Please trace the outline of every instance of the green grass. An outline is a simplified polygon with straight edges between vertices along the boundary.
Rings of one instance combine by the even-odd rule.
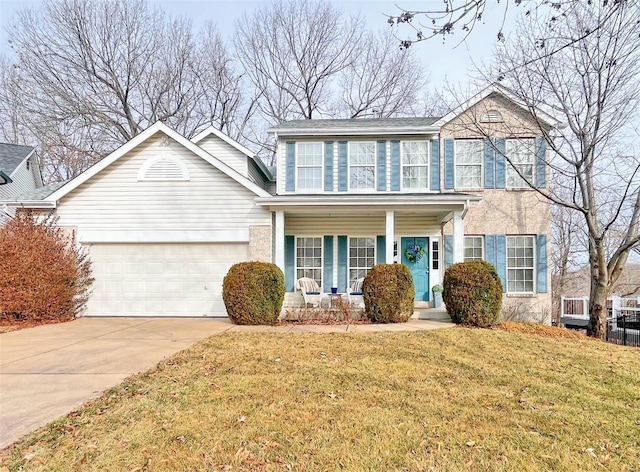
[[[274,470],[433,471],[640,470],[640,351],[591,341],[559,339],[500,331],[456,328],[429,332],[358,334],[293,335],[229,333],[211,338],[161,364],[157,369],[126,381],[78,411],[35,432],[4,453],[3,464],[11,470],[217,471]]]

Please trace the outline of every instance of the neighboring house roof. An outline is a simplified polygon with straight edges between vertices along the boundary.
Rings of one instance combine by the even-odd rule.
[[[4,171],[0,170],[0,185],[8,184],[13,182],[13,181]]]
[[[126,143],[106,157],[82,173],[42,200],[43,204],[53,204],[94,176],[138,146],[159,132],[163,133],[177,142],[196,155],[203,159],[217,169],[260,197],[270,197],[271,195],[259,186],[201,148],[161,122],[157,122]]]
[[[436,117],[411,117],[407,118],[373,118],[333,119],[295,120],[281,123],[267,131],[284,135],[312,135],[316,134],[353,135],[383,134],[387,133],[404,134],[420,132],[437,132],[439,128],[432,125],[439,119]]]
[[[255,162],[259,168],[267,178],[267,180],[274,180],[274,176],[257,154],[253,152],[238,142],[221,131],[211,126],[191,139],[192,142],[197,144],[205,138],[213,134],[214,135],[235,148],[244,154]]]
[[[18,145],[6,143],[0,143],[0,171],[2,171],[10,177],[24,160],[31,156],[31,155],[35,150],[35,148],[28,146]]]
[[[505,87],[497,84],[492,84],[455,108],[445,115],[434,122],[434,126],[441,127],[484,99],[494,93],[501,95],[528,113],[532,113],[529,107],[518,98],[512,91]],[[534,110],[538,120],[551,127],[563,127],[561,121],[539,108],[535,108]]]
[[[38,201],[43,200],[57,190],[67,183],[69,181],[58,182],[52,183],[43,187],[29,191],[14,197],[13,200],[18,201]]]

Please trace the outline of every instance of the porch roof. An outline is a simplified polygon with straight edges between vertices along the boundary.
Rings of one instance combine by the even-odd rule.
[[[452,193],[433,193],[371,194],[362,195],[354,194],[279,195],[271,197],[259,197],[255,199],[257,205],[264,207],[272,211],[303,212],[308,213],[366,211],[366,212],[391,210],[438,214],[448,213],[454,211],[465,211],[471,202],[478,202],[483,198],[478,195],[450,192]]]

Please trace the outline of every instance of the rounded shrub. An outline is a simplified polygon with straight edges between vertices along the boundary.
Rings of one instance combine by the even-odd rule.
[[[401,264],[380,264],[373,267],[368,273],[364,280],[362,288],[366,314],[370,321],[377,323],[390,323],[405,322],[413,315],[415,291],[412,276],[408,267]]]
[[[273,324],[277,322],[282,306],[285,292],[284,277],[282,272],[276,264],[260,262],[242,262],[232,266],[223,280],[223,298],[228,315],[233,323],[246,325]]]
[[[495,267],[486,261],[477,260],[468,262],[454,264],[445,271],[443,285],[444,289],[443,298],[447,310],[453,322],[483,327],[492,325],[499,319],[502,302],[502,285]]]

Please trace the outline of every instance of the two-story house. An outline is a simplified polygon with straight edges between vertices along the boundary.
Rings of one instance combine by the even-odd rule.
[[[0,143],[0,201],[11,199],[21,194],[41,188],[43,184],[41,172],[36,151],[33,147],[4,143]],[[5,224],[8,219],[12,217],[15,209],[7,207],[8,208],[0,208],[0,225]]]
[[[333,286],[343,293],[354,280],[364,277],[371,267],[380,262],[408,264],[413,274],[417,301],[429,303],[433,286],[440,283],[448,264],[481,257],[496,265],[506,293],[505,310],[538,319],[550,311],[548,252],[549,206],[539,194],[547,185],[544,144],[539,127],[556,125],[551,118],[540,124],[505,91],[496,89],[484,91],[443,118],[416,118],[289,121],[271,128],[277,144],[277,171],[273,173],[249,150],[215,129],[208,129],[190,141],[159,122],[80,175],[41,198],[23,199],[12,206],[57,212],[60,225],[75,233],[79,242],[90,252],[96,281],[87,314],[97,316],[225,316],[221,282],[232,263],[249,260],[273,261],[284,270],[286,283],[285,305],[298,305],[302,298],[295,290],[296,278],[311,277],[328,293]],[[426,255],[415,263],[408,260],[408,249],[418,246]]]

